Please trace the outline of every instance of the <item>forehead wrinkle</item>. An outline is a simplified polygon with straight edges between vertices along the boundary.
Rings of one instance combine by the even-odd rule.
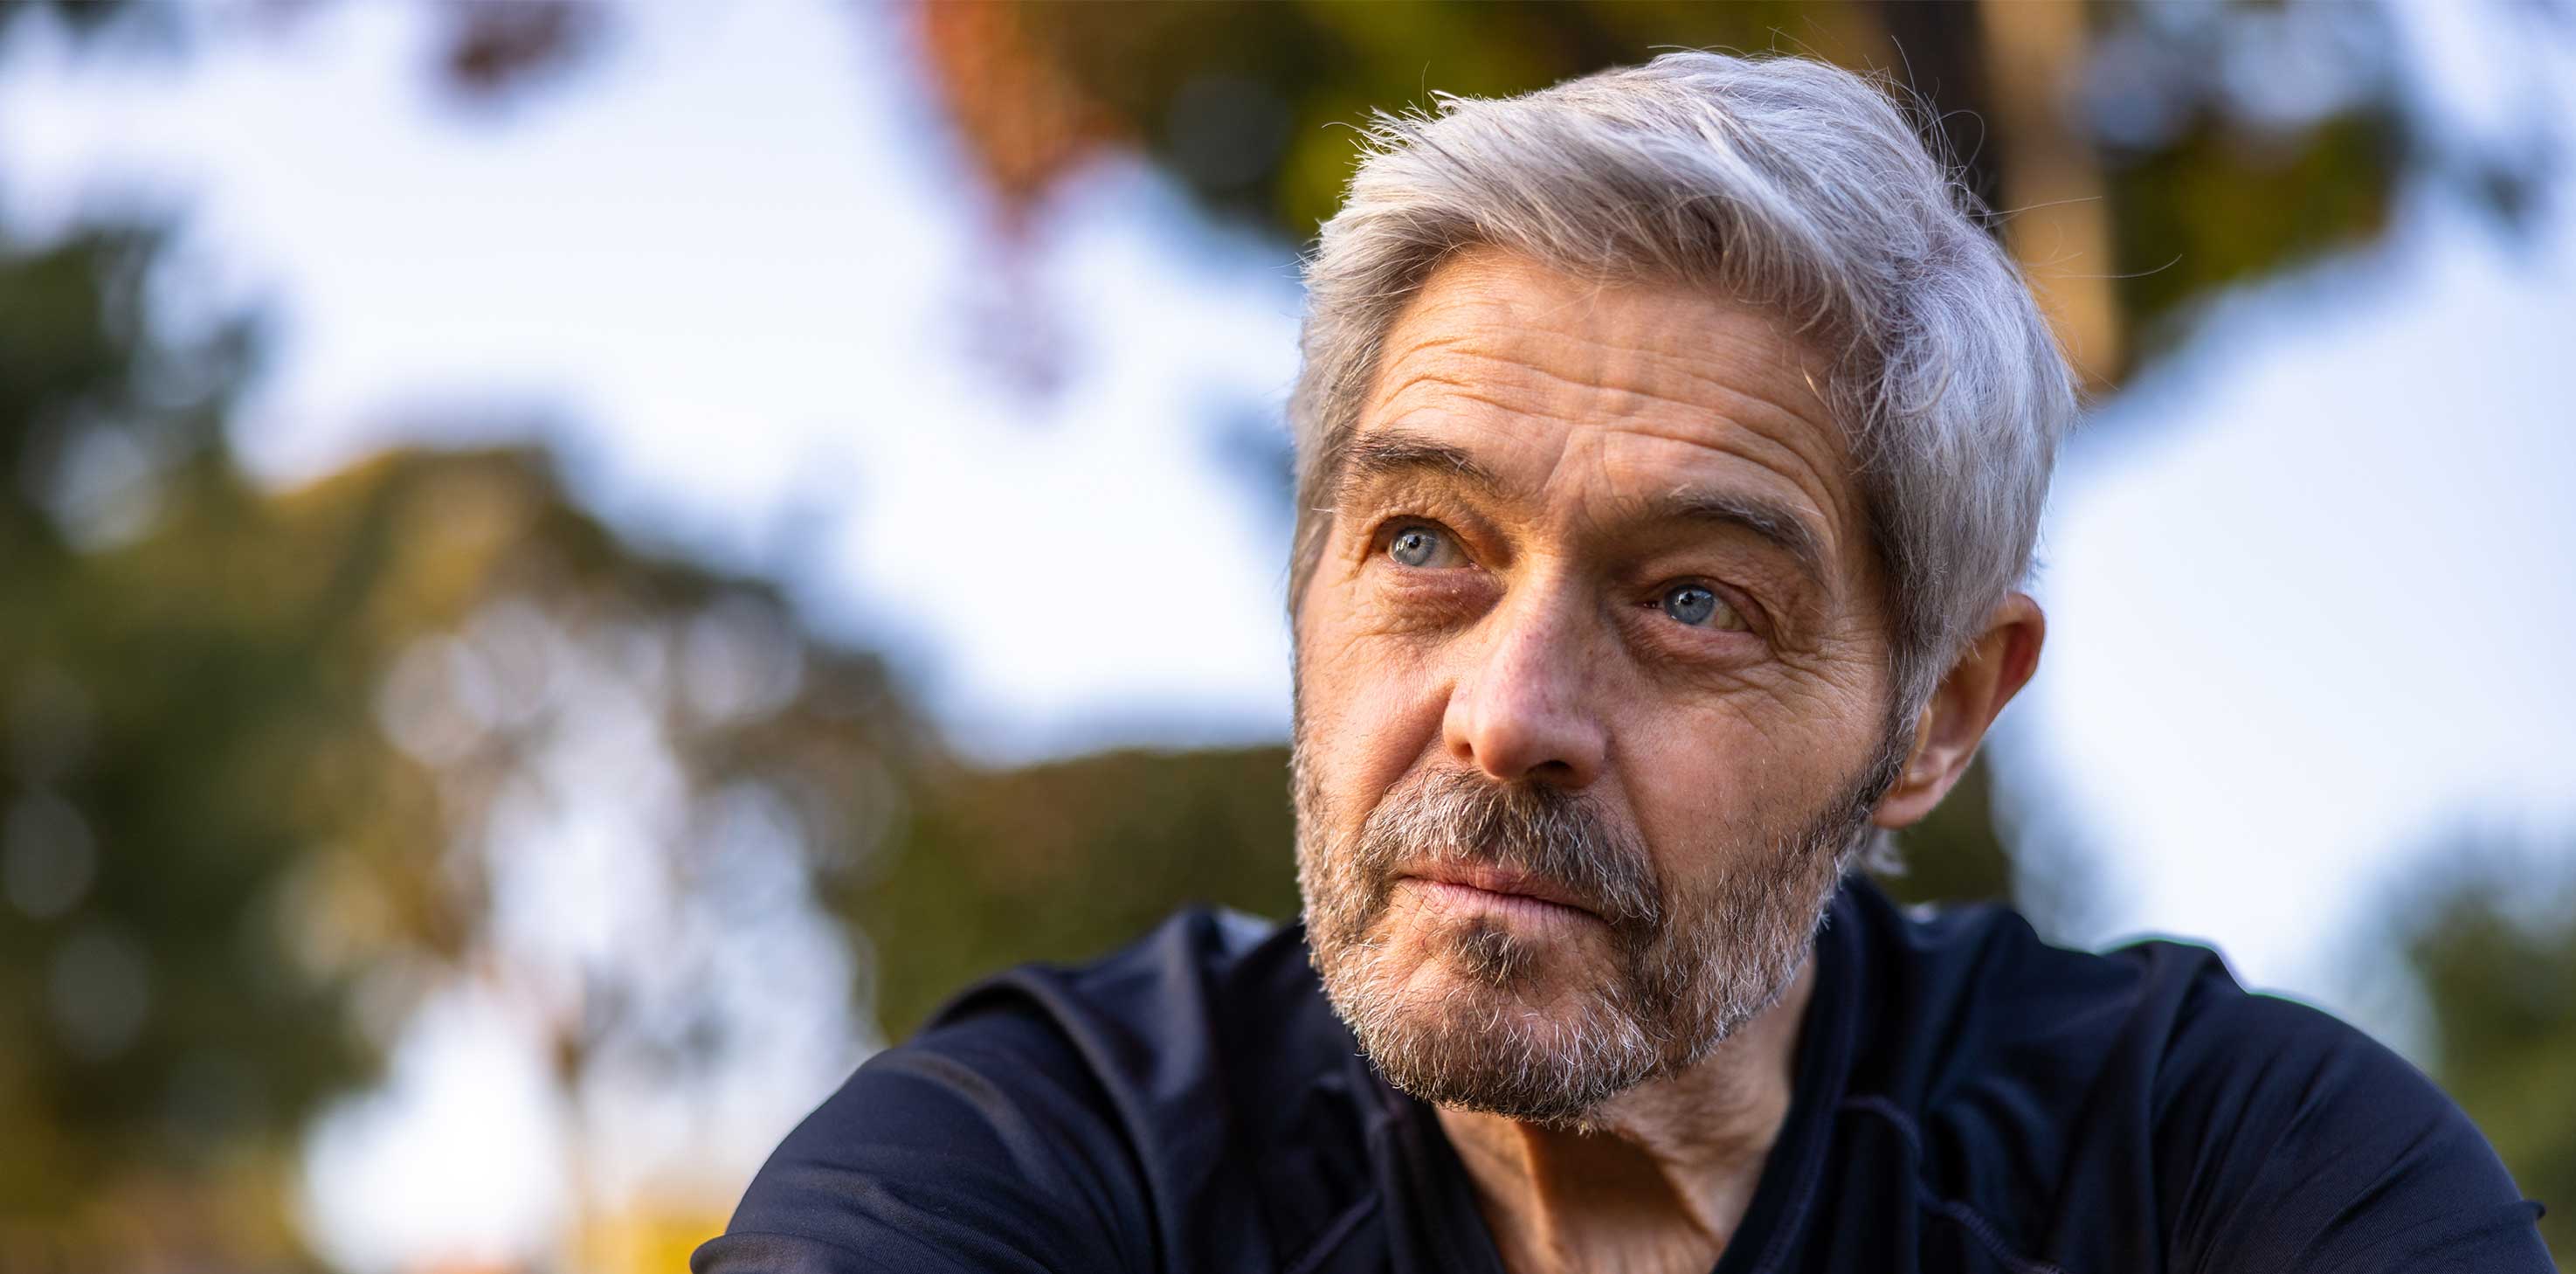
[[[1495,358],[1553,376],[1514,354],[1486,354],[1472,347],[1493,336],[1508,350],[1536,331],[1579,343],[1597,354],[1626,354],[1730,397],[1753,397],[1812,426],[1821,423],[1787,403],[1799,388],[1824,407],[1810,368],[1817,352],[1772,311],[1705,290],[1682,285],[1614,284],[1572,276],[1505,250],[1488,248],[1455,259],[1428,279],[1391,331],[1411,335],[1438,315],[1464,330],[1424,334],[1406,343],[1405,350],[1455,350],[1468,357]],[[1784,397],[1749,394],[1698,369],[1713,360],[1778,382]],[[1780,367],[1796,372],[1794,378],[1763,374]],[[1591,389],[1602,386],[1579,378],[1557,377]],[[1605,370],[1611,361],[1594,357],[1588,366]]]
[[[1420,417],[1459,421],[1483,431],[1519,436],[1510,426],[1525,417],[1559,420],[1571,426],[1568,443],[1576,432],[1601,429],[1629,432],[1713,451],[1780,473],[1821,509],[1825,501],[1815,499],[1811,487],[1823,487],[1822,476],[1800,449],[1776,437],[1773,430],[1746,421],[1726,411],[1643,392],[1574,383],[1588,394],[1625,399],[1620,410],[1571,413],[1509,401],[1481,387],[1446,375],[1428,372],[1409,378],[1384,406],[1389,414],[1380,425],[1359,435],[1360,441],[1398,430]],[[1664,418],[1678,414],[1714,421],[1720,428],[1704,431]],[[1665,412],[1637,411],[1638,403],[1670,407]],[[1747,403],[1770,405],[1751,395],[1737,396]],[[1455,410],[1465,403],[1488,410],[1481,412]],[[1408,398],[1428,398],[1424,401],[1403,402]],[[1779,463],[1786,459],[1796,472]]]
[[[1660,396],[1689,410],[1716,415],[1794,451],[1781,435],[1811,435],[1835,461],[1843,459],[1848,449],[1845,436],[1808,368],[1790,352],[1774,362],[1766,349],[1746,349],[1744,363],[1751,374],[1731,380],[1706,371],[1704,361],[1648,348],[1636,351],[1708,396],[1707,402],[1664,395]],[[1722,345],[1762,346],[1769,341],[1718,341]],[[1812,471],[1819,469],[1808,456],[1797,457]],[[1795,381],[1786,379],[1784,370],[1795,373]],[[1759,381],[1748,387],[1738,381]],[[1811,475],[1822,480],[1821,471]]]
[[[1698,431],[1680,432],[1635,424],[1619,428],[1618,433],[1712,453],[1747,466],[1784,484],[1787,491],[1764,497],[1795,511],[1829,558],[1839,554],[1846,538],[1845,506],[1832,486],[1801,451],[1761,430],[1739,425],[1707,437]],[[1628,463],[1664,480],[1665,489],[1743,487],[1741,476],[1711,472],[1699,466],[1658,464],[1632,459]],[[1619,485],[1635,488],[1649,484],[1633,480]],[[1605,453],[1620,450],[1607,445]],[[1604,477],[1609,476],[1605,454]]]
[[[1680,365],[1680,359],[1667,359],[1670,371],[1688,378],[1694,388],[1707,391],[1708,399],[1679,396],[1640,384],[1635,377],[1569,375],[1509,353],[1487,352],[1471,347],[1472,337],[1445,341],[1441,361],[1494,365],[1507,370],[1503,376],[1475,378],[1468,369],[1452,369],[1439,365],[1407,374],[1381,394],[1381,407],[1422,386],[1453,387],[1468,396],[1508,411],[1526,412],[1530,409],[1494,399],[1492,393],[1516,380],[1526,395],[1543,398],[1551,387],[1561,387],[1583,396],[1612,399],[1615,405],[1583,414],[1616,417],[1640,416],[1647,409],[1660,404],[1695,415],[1714,414],[1731,421],[1741,416],[1775,416],[1812,428],[1818,423],[1799,411],[1757,391],[1743,389]]]
[[[1545,414],[1501,400],[1470,382],[1435,373],[1427,372],[1410,378],[1391,398],[1388,407],[1392,410],[1398,400],[1420,386],[1426,394],[1443,392],[1440,398],[1430,402],[1409,405],[1389,419],[1383,428],[1391,428],[1422,412],[1437,412],[1451,398],[1483,406],[1509,415],[1522,416]]]
[[[1567,338],[1589,345],[1639,354],[1657,372],[1679,376],[1705,397],[1680,397],[1632,383],[1617,384],[1562,374],[1532,359],[1477,348],[1491,332],[1471,331],[1407,345],[1388,367],[1401,376],[1383,385],[1368,415],[1393,413],[1389,425],[1448,402],[1471,403],[1507,415],[1548,417],[1579,426],[1622,420],[1641,430],[1724,452],[1783,473],[1838,524],[1844,505],[1833,477],[1846,450],[1840,430],[1797,405],[1694,368],[1689,358],[1636,346],[1609,346],[1578,335]],[[1686,420],[1714,419],[1716,437],[1686,437],[1645,423],[1674,414]],[[1568,414],[1548,400],[1552,386],[1604,403]],[[1433,352],[1429,367],[1406,367],[1417,351]],[[1768,455],[1721,442],[1740,437]],[[1476,376],[1478,366],[1495,366],[1500,375]],[[1799,382],[1789,388],[1813,390],[1802,369]],[[1816,446],[1798,446],[1800,437],[1812,437]],[[1507,343],[1519,333],[1499,333]],[[1762,343],[1725,341],[1726,345]]]

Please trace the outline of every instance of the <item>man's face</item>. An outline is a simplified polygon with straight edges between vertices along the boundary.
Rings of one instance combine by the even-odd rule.
[[[1806,955],[1817,919],[1908,741],[1889,737],[1887,653],[1877,579],[1842,437],[1813,388],[1819,361],[1767,314],[1679,288],[1593,285],[1505,252],[1455,257],[1433,275],[1392,330],[1334,498],[1334,526],[1299,607],[1295,787],[1300,878],[1316,963],[1335,1006],[1388,1078],[1423,1099],[1551,1122],[1578,1122],[1608,1096],[1694,1062],[1785,990]]]

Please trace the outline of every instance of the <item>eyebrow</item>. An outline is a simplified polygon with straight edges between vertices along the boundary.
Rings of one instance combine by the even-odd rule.
[[[1357,479],[1378,481],[1415,476],[1437,475],[1460,480],[1487,493],[1498,493],[1502,484],[1491,471],[1460,448],[1403,432],[1378,432],[1352,442],[1343,464],[1342,483]]]
[[[1652,498],[1622,503],[1620,511],[1627,518],[1650,523],[1691,523],[1750,533],[1793,560],[1809,579],[1820,582],[1828,579],[1827,556],[1821,535],[1790,506],[1767,497],[1731,490],[1684,485]],[[1500,494],[1502,484],[1492,471],[1460,448],[1399,430],[1371,434],[1352,443],[1343,464],[1342,481],[1380,481],[1432,475],[1458,480],[1488,495]]]
[[[1820,583],[1828,578],[1827,557],[1822,540],[1808,521],[1787,505],[1763,496],[1727,490],[1684,486],[1662,495],[1625,506],[1630,515],[1647,522],[1689,522],[1749,532],[1792,559],[1808,578]]]

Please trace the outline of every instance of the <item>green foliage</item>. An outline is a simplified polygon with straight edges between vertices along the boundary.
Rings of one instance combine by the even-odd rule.
[[[256,930],[265,884],[292,867],[311,808],[297,798],[319,778],[280,772],[301,732],[350,709],[336,697],[331,655],[307,643],[254,640],[243,626],[272,579],[222,551],[255,517],[214,456],[216,425],[250,343],[239,327],[196,349],[168,349],[144,338],[140,287],[160,243],[148,230],[95,230],[0,263],[0,621],[0,700],[8,725],[0,867],[0,1038],[0,1139],[19,1149],[0,1162],[0,1211],[57,1212],[99,1196],[114,1180],[230,1165],[248,1131],[273,1131],[359,1072],[362,1059],[326,1012],[331,989],[290,973],[283,948]],[[149,515],[176,533],[131,542],[132,521]],[[81,550],[74,539],[125,540]],[[247,621],[274,629],[281,615]]]
[[[2382,111],[2340,115],[2292,137],[2248,137],[2209,117],[2161,148],[2123,159],[2112,167],[2108,182],[2123,270],[2118,291],[2123,308],[2148,320],[2179,314],[2194,297],[2375,236],[2385,225],[2397,157],[2397,121]],[[2176,331],[2151,325],[2146,333],[2152,345],[2172,344]]]
[[[2552,855],[2508,855],[2474,843],[2446,848],[2434,858],[2442,867],[2400,912],[2400,927],[2432,1017],[2437,1077],[2489,1137],[2527,1195],[2549,1206],[2541,1231],[2562,1267],[2576,1259],[2576,881],[2565,873],[2573,844]]]
[[[1991,780],[1985,761],[1981,756],[1931,815],[1896,836],[1900,861],[1898,871],[1879,873],[1875,878],[1891,897],[1902,903],[1962,903],[2009,900],[2013,894],[2013,861],[1996,834],[1991,811]]]
[[[155,234],[102,229],[0,262],[0,713],[0,1039],[0,1266],[19,1260],[8,1239],[31,1223],[82,1264],[167,1262],[166,1239],[199,1266],[297,1264],[285,1201],[302,1126],[319,1104],[368,1077],[422,995],[445,983],[485,978],[548,1008],[567,1083],[603,1050],[633,1064],[683,1065],[726,1042],[691,964],[717,957],[675,938],[650,973],[607,959],[531,969],[494,934],[497,808],[557,806],[591,788],[665,803],[672,821],[629,850],[626,870],[665,876],[678,897],[717,897],[750,839],[786,837],[801,868],[827,880],[859,869],[894,817],[901,781],[929,748],[874,657],[805,634],[770,586],[635,552],[571,504],[542,454],[395,454],[284,496],[253,488],[225,455],[219,425],[254,343],[239,324],[184,350],[156,341],[138,298],[160,249]],[[567,742],[640,729],[648,741],[631,773],[567,769]],[[749,807],[764,827],[719,817]]]
[[[1644,0],[1616,4],[1256,2],[1121,4],[1115,22],[1082,5],[1020,4],[1023,27],[1118,124],[1124,135],[1211,206],[1301,244],[1332,214],[1359,151],[1356,129],[1375,110],[1430,105],[1433,92],[1506,96],[1678,47],[1804,54],[1886,76],[1929,107],[1925,116],[1980,197],[2000,202],[2007,145],[1989,131],[2001,126],[1984,22],[2012,6],[1815,3],[1786,0],[1721,5]],[[2155,82],[2087,95],[2083,46],[2062,50],[2072,64],[2034,93],[2056,104],[2067,128],[2091,139],[2116,234],[2117,305],[2153,347],[2170,343],[2189,302],[2214,290],[2366,238],[2383,226],[2395,180],[2405,162],[2388,23],[2371,11],[2278,16],[2253,3],[2182,12],[2150,5],[2094,9],[2094,39],[2119,41],[2124,67]],[[2311,118],[2251,118],[2224,76],[2226,48],[2256,38],[2301,40],[2333,50],[2320,56],[2362,87]]]
[[[1020,10],[1033,37],[1063,59],[1085,89],[1110,108],[1140,145],[1217,208],[1254,219],[1296,242],[1308,238],[1335,207],[1356,155],[1355,125],[1375,110],[1429,105],[1432,91],[1491,97],[1529,91],[1606,65],[1643,60],[1668,47],[1811,50],[1858,62],[1895,60],[1864,8],[1778,1],[1717,5],[1656,0],[1615,3],[1376,4],[1329,0],[1193,3],[1154,2],[1119,6],[1115,22],[1078,6],[1030,4]]]
[[[1011,771],[956,771],[924,783],[911,828],[881,874],[837,900],[878,952],[877,1011],[889,1038],[901,1038],[965,982],[1020,961],[1086,959],[1132,940],[1184,902],[1206,902],[1282,919],[1297,912],[1286,748],[1189,752],[1120,751]]]
[[[2008,837],[1995,807],[1993,774],[1982,752],[1938,807],[1922,821],[1896,834],[1897,871],[1878,873],[1875,878],[1891,897],[1902,903],[1961,904],[1991,901],[2006,902],[2030,922],[2043,939],[2062,942],[2088,930],[2101,889],[2089,852],[2084,844],[2041,843],[2028,836]]]

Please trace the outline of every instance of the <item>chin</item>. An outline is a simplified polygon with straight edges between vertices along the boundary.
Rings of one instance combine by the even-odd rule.
[[[1662,1073],[1660,1050],[1633,1022],[1611,1015],[1555,1012],[1530,1004],[1514,992],[1445,976],[1452,990],[1436,998],[1407,997],[1382,1014],[1361,1014],[1353,1024],[1365,1052],[1389,1084],[1425,1102],[1560,1127],[1581,1127],[1604,1102]]]
[[[1656,1040],[1634,1019],[1615,1010],[1596,963],[1600,957],[1555,933],[1529,933],[1494,917],[1390,917],[1378,940],[1358,947],[1325,978],[1329,996],[1367,1055],[1390,1084],[1423,1101],[1557,1126],[1580,1126],[1601,1103],[1660,1072],[1664,1055]]]

